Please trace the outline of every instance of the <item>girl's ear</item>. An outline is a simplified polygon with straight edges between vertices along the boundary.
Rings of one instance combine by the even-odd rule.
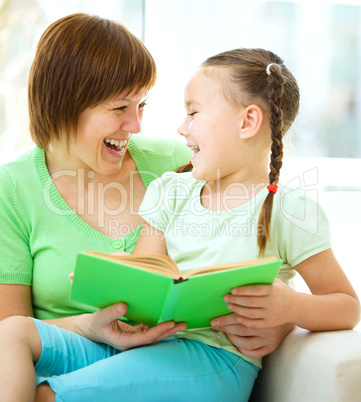
[[[258,106],[254,104],[251,104],[244,109],[242,113],[242,119],[240,133],[240,138],[245,140],[246,139],[253,137],[257,134],[261,127],[263,122],[263,117],[264,117],[262,109]]]

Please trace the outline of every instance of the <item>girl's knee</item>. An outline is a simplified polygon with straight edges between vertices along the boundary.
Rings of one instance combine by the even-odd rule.
[[[7,339],[13,344],[17,343],[25,349],[29,349],[33,357],[34,363],[38,360],[41,354],[41,341],[35,324],[32,319],[24,316],[13,316],[5,319],[0,322],[0,338],[5,344]]]

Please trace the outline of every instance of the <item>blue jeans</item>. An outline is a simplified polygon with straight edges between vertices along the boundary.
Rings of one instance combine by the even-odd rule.
[[[95,343],[81,336],[35,319],[34,320],[42,342],[42,354],[36,365],[37,383],[47,382],[56,394],[56,401],[96,402],[125,401],[203,401],[248,401],[255,380],[258,374],[259,368],[236,355],[225,350],[207,345],[198,341],[186,339],[166,339],[156,344],[121,352],[107,345]]]

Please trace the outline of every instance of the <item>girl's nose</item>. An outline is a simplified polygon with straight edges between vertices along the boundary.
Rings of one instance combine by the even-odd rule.
[[[177,133],[183,136],[187,136],[188,134],[188,126],[187,119],[184,120],[184,121],[179,127],[177,131],[179,132]]]

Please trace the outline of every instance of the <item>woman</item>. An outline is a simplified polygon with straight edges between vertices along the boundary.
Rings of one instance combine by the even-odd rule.
[[[95,311],[69,300],[70,286],[68,275],[73,271],[76,254],[82,250],[94,250],[106,253],[117,251],[132,252],[140,233],[142,221],[137,212],[148,184],[166,171],[173,170],[189,161],[191,153],[186,147],[173,141],[155,140],[131,136],[140,131],[143,112],[149,90],[155,84],[156,70],[154,61],[144,45],[124,27],[107,20],[82,14],[74,14],[59,20],[48,27],[40,40],[29,78],[30,131],[37,146],[18,160],[0,168],[0,219],[2,227],[0,234],[0,319],[15,315],[33,316],[64,328],[75,329],[76,316]],[[272,351],[290,330],[290,325],[256,331],[237,324],[235,313],[218,318],[218,330],[223,331],[240,351],[252,357],[260,357]],[[117,344],[117,335],[112,332],[112,324],[119,313],[112,307],[96,312],[97,322],[101,322],[99,340],[105,343]],[[181,323],[171,327],[159,326],[137,334],[137,345],[147,344],[163,339],[182,328]]]

